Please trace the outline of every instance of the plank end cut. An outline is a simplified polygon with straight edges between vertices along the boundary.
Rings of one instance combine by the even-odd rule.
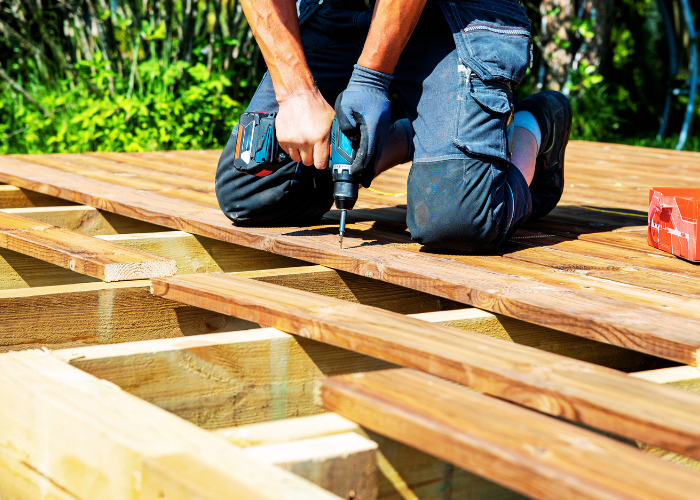
[[[177,268],[176,261],[153,254],[34,220],[7,213],[0,213],[0,247],[96,278],[108,282],[168,277],[175,275]]]
[[[106,264],[104,270],[104,276],[103,280],[106,282],[111,282],[131,280],[137,280],[166,277],[175,276],[177,269],[177,265],[175,260],[167,259],[162,260],[156,260],[136,262]]]

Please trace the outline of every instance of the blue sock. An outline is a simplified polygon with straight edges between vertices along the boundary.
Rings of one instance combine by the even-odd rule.
[[[519,127],[529,131],[535,138],[537,145],[538,152],[540,149],[542,138],[542,133],[538,123],[533,114],[528,111],[519,111],[515,113],[513,123],[515,127]]]

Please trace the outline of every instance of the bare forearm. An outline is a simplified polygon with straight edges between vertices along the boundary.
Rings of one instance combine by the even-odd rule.
[[[315,84],[304,55],[301,39],[296,6],[294,0],[241,0],[242,7],[268,67],[278,101],[282,101],[295,94],[315,90]]]
[[[425,6],[426,0],[378,0],[374,12],[373,20],[358,65],[388,74],[393,74],[396,64],[416,25]]]

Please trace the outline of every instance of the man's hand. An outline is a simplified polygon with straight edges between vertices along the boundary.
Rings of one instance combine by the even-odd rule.
[[[279,110],[275,123],[277,139],[281,147],[290,154],[292,160],[303,163],[308,166],[315,165],[317,169],[323,169],[327,167],[329,154],[330,133],[334,117],[334,110],[325,100],[318,90],[314,89],[293,94],[279,101]]]
[[[354,141],[359,140],[358,154],[355,161],[351,167],[351,172],[366,188],[373,179],[377,161],[381,155],[383,144],[391,123],[391,113],[388,92],[389,86],[393,78],[386,74],[356,65],[346,90],[341,93],[336,103],[336,111],[339,125],[344,134]]]

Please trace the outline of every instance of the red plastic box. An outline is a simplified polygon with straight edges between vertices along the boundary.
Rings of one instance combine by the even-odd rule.
[[[648,245],[694,262],[700,261],[700,241],[698,237],[698,217],[700,202],[700,189],[660,187],[650,189],[649,198],[648,221]]]

